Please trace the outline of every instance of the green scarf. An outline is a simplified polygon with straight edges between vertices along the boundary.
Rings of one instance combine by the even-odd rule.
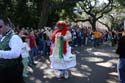
[[[64,38],[62,37],[60,37],[60,42],[59,53],[59,57],[60,59],[63,58],[63,48]]]

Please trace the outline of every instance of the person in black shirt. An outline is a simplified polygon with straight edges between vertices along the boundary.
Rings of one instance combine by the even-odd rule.
[[[119,60],[117,66],[117,68],[119,80],[120,83],[125,83],[125,35],[121,35],[123,36],[119,39],[118,43],[118,47],[116,51],[116,52],[119,56]]]

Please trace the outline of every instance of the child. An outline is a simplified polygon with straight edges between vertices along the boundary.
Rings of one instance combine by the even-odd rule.
[[[29,44],[29,40],[27,36],[25,35],[22,36],[23,43],[23,47],[21,52],[22,60],[24,66],[23,73],[23,77],[28,77],[27,73],[28,61],[29,53],[30,49]]]

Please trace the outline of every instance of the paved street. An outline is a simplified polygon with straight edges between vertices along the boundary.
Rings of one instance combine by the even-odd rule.
[[[36,62],[37,64],[33,69],[29,67],[28,69],[29,73],[29,77],[26,80],[28,81],[25,83],[118,83],[117,77],[116,66],[118,57],[117,56],[114,52],[115,50],[114,48],[109,46],[104,45],[94,49],[96,48],[92,48],[86,47],[88,48],[82,47],[75,49],[75,52],[77,56],[77,65],[76,67],[71,69],[71,74],[70,78],[66,80],[64,79],[57,79],[55,73],[52,69],[50,69],[49,65],[50,63],[46,56],[38,59],[37,60]]]

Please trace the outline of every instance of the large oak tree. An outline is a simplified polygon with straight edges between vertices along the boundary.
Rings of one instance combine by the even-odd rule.
[[[102,3],[104,4],[99,5],[98,2],[99,4],[98,0],[82,0],[84,1],[79,1],[77,4],[78,9],[79,7],[79,12],[77,13],[83,14],[81,12],[87,13],[85,14],[89,17],[88,18],[84,20],[84,19],[80,21],[89,21],[92,26],[92,28],[95,32],[96,28],[96,23],[99,19],[103,17],[103,15],[109,12],[113,9],[113,0],[107,0],[107,2]]]

